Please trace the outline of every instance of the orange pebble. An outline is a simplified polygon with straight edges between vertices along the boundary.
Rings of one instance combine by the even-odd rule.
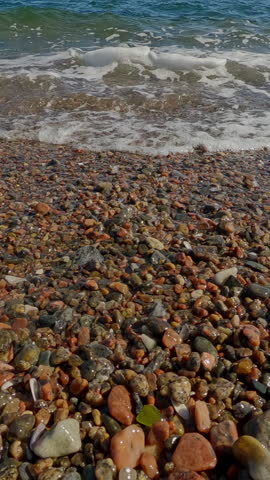
[[[90,341],[90,331],[89,327],[81,327],[78,333],[78,346],[85,345],[89,343]]]
[[[150,405],[155,405],[155,397],[151,395],[148,395],[147,398],[147,404]]]
[[[145,452],[141,455],[139,463],[142,469],[150,479],[153,479],[158,477],[159,476],[159,472],[157,462],[155,457],[151,454],[147,452]]]
[[[82,378],[76,378],[71,382],[70,387],[70,392],[74,394],[74,395],[78,395],[85,390],[88,386],[88,382],[86,379]]]
[[[54,396],[53,394],[51,382],[47,382],[42,385],[41,386],[41,394],[43,399],[47,401],[52,401]]]

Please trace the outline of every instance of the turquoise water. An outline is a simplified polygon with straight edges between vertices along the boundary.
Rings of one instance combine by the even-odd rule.
[[[153,152],[185,151],[202,142],[212,150],[227,149],[256,148],[269,145],[270,119],[270,62],[269,58],[270,28],[270,11],[269,0],[231,0],[149,1],[143,0],[115,1],[24,1],[0,0],[0,136],[11,138],[28,137],[50,142],[68,142],[96,149],[117,149]]]

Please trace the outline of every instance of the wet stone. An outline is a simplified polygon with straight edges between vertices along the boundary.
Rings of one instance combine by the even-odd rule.
[[[198,472],[215,468],[217,461],[215,453],[211,445],[208,440],[198,433],[185,433],[181,438],[172,457],[172,460],[175,465],[177,469],[186,471],[187,470]],[[193,453],[196,452],[196,455]]]
[[[268,410],[263,413],[254,417],[245,424],[244,428],[244,432],[246,435],[255,437],[258,441],[262,443],[266,448],[270,450],[270,438],[269,434],[270,430],[270,410]]]
[[[232,447],[234,443],[238,438],[237,428],[234,422],[230,420],[226,420],[216,425],[211,428],[210,437],[211,444],[218,455],[230,455],[232,451]]]
[[[77,252],[74,260],[74,264],[77,266],[86,268],[87,269],[93,270],[98,266],[96,265],[101,264],[104,262],[104,258],[97,248],[87,245],[88,246],[81,247]]]
[[[80,450],[81,446],[81,441],[79,427],[79,422],[74,419],[68,418],[57,423],[48,431],[43,434],[36,440],[32,446],[33,452],[38,456],[42,458],[53,457],[58,457],[68,455],[76,452]]]
[[[169,386],[169,390],[170,396],[174,402],[181,404],[184,404],[188,402],[190,396],[191,390],[191,385],[189,379],[183,376],[182,376],[177,379],[177,380],[170,383]]]
[[[193,344],[193,346],[194,350],[200,353],[206,352],[215,356],[216,359],[217,357],[217,351],[213,344],[207,339],[206,338],[201,336],[197,336],[194,341]]]
[[[139,464],[139,460],[144,449],[145,443],[145,439],[143,430],[139,426],[135,425],[131,425],[114,435],[111,441],[111,455],[114,462],[116,466],[118,471],[124,468],[135,468]]]
[[[139,394],[140,396],[145,397],[148,395],[149,391],[149,386],[148,382],[146,378],[143,374],[139,374],[141,375],[137,375],[132,378],[129,384],[132,391]]]
[[[11,424],[9,428],[9,436],[16,439],[21,440],[26,440],[30,435],[33,428],[35,424],[35,416],[31,414],[25,414],[15,418],[13,422]]]
[[[34,365],[38,362],[39,357],[40,353],[40,350],[35,343],[30,343],[32,344],[25,345],[21,351],[17,354],[14,361],[14,365],[16,369],[20,371],[24,371],[28,370]]]
[[[213,380],[209,385],[209,392],[212,396],[218,400],[223,400],[230,397],[234,389],[234,384],[230,381],[223,378],[216,378],[218,379],[213,379]]]
[[[246,295],[252,298],[258,298],[265,299],[270,297],[270,286],[266,286],[254,283],[252,283],[247,287],[246,291]]]
[[[237,440],[233,446],[233,453],[236,459],[243,465],[247,468],[250,475],[253,480],[268,480],[270,477],[270,452],[255,438],[250,436],[244,435]]]
[[[113,387],[109,395],[108,400],[108,405],[109,411],[111,416],[121,423],[125,425],[131,425],[133,421],[134,417],[132,410],[132,405],[129,391],[122,385],[118,385]]]

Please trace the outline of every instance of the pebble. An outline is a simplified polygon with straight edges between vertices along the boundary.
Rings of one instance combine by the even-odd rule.
[[[157,478],[159,475],[159,471],[156,459],[153,455],[147,452],[145,452],[141,455],[140,459],[139,464],[148,477],[151,479]]]
[[[200,353],[206,352],[212,355],[217,359],[218,353],[217,355],[217,351],[213,344],[206,338],[201,336],[197,336],[194,341],[193,346],[194,350]]]
[[[108,397],[108,405],[109,411],[111,416],[121,423],[125,425],[131,425],[134,419],[134,416],[132,412],[132,405],[129,391],[122,385],[118,385],[113,387]]]
[[[203,433],[208,433],[210,430],[211,426],[211,422],[209,414],[209,409],[208,411],[207,405],[204,401],[198,400],[195,404],[195,421],[198,432]]]
[[[43,458],[54,457],[58,457],[68,455],[79,451],[81,447],[81,440],[80,436],[79,423],[77,420],[70,418],[57,422],[49,431],[46,431],[41,437],[37,439],[32,447],[33,452],[39,457]]]
[[[145,375],[141,374],[135,376],[130,380],[129,385],[132,391],[139,394],[142,397],[146,397],[149,393],[149,385]]]
[[[190,396],[191,390],[191,385],[189,379],[183,376],[180,376],[177,380],[170,383],[169,386],[169,391],[171,399],[175,402],[179,404],[186,404],[188,401]]]
[[[232,268],[225,269],[220,271],[215,274],[214,279],[214,280],[217,285],[221,285],[226,282],[227,279],[231,276],[236,277],[237,275],[238,270],[237,267],[230,267]]]
[[[129,468],[127,467],[125,468],[121,468],[121,470],[119,472],[118,480],[137,480],[137,472],[133,468]]]
[[[111,455],[114,462],[116,466],[118,471],[124,468],[134,468],[138,466],[140,458],[144,450],[145,444],[145,438],[143,430],[139,426],[135,425],[130,425],[114,435],[111,441]]]
[[[233,453],[235,457],[241,464],[247,468],[250,475],[253,480],[268,480],[270,477],[270,453],[258,440],[253,437],[246,435],[240,437],[233,445]]]
[[[270,410],[268,410],[259,415],[256,416],[247,422],[244,426],[244,431],[245,435],[252,436],[256,438],[260,442],[270,451],[270,434],[269,436],[270,428]]]
[[[266,299],[270,297],[270,286],[261,285],[256,283],[252,283],[247,287],[246,291],[246,295],[252,298],[255,298]]]
[[[14,286],[20,285],[22,283],[26,281],[26,278],[22,277],[18,277],[10,275],[5,275],[4,278],[9,285]]]
[[[219,455],[230,455],[232,451],[232,448],[235,442],[238,438],[238,434],[237,429],[235,423],[231,420],[224,420],[211,428],[210,435],[210,440],[211,444],[215,451]]]
[[[178,470],[189,470],[197,472],[214,469],[217,463],[217,458],[213,449],[209,441],[199,433],[185,433],[181,438],[172,457],[172,460]],[[196,452],[196,455],[193,453]]]

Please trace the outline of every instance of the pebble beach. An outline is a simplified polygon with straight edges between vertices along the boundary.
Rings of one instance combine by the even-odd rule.
[[[67,145],[53,145],[24,140],[16,141],[0,140],[0,476],[1,480],[270,480],[270,352],[269,348],[270,268],[270,150],[210,153],[201,146],[191,153],[151,156],[111,151],[97,153]]]

